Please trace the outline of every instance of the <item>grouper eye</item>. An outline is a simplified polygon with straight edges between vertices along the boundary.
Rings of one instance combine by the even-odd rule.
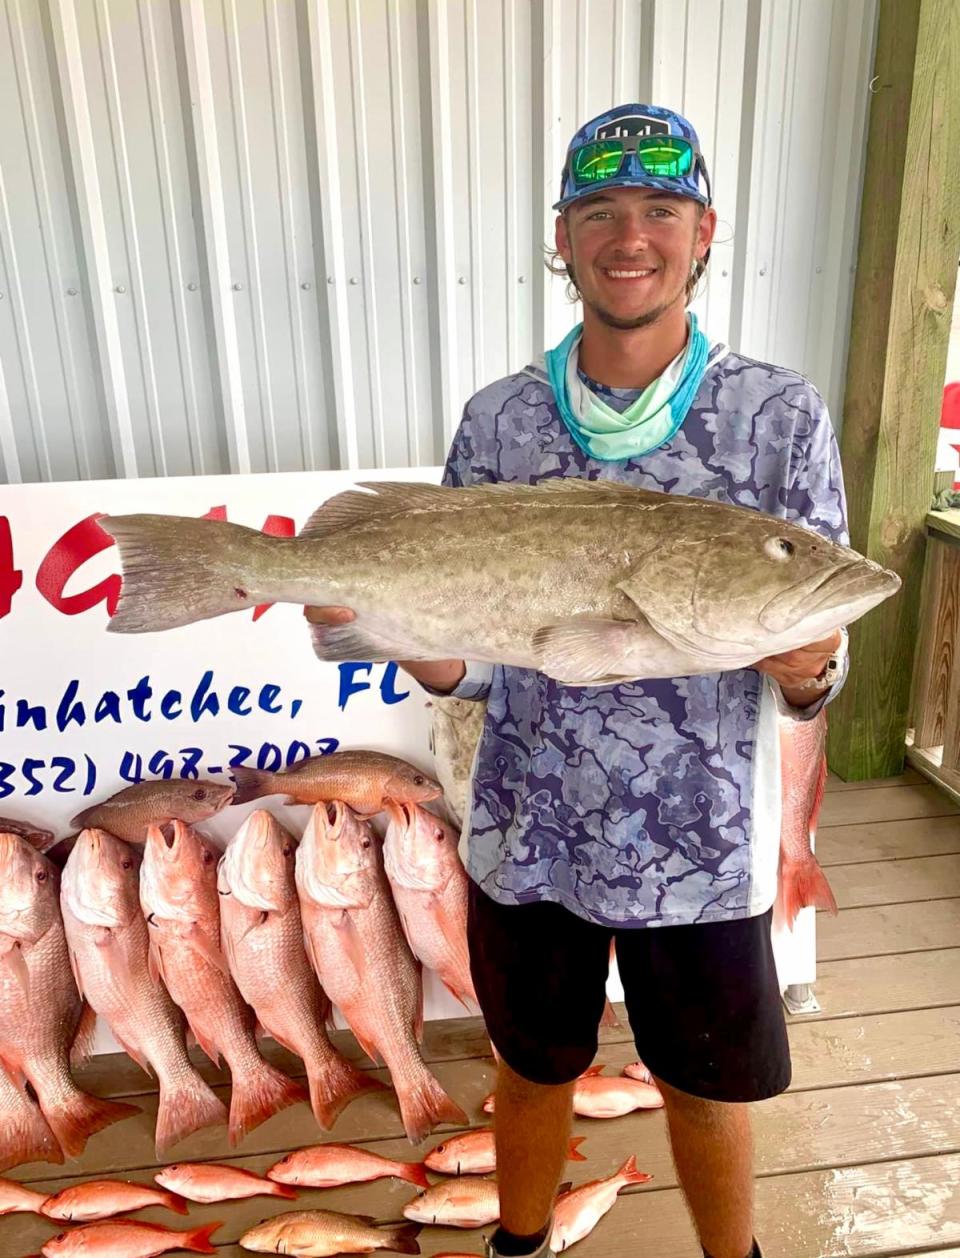
[[[787,539],[779,537],[768,538],[764,545],[764,548],[770,557],[779,560],[783,560],[788,559],[793,556],[795,549],[794,544]]]

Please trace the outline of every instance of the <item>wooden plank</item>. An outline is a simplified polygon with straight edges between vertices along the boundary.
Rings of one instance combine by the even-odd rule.
[[[932,1008],[960,1003],[960,947],[926,952],[872,958],[869,962],[857,959],[825,962],[817,967],[816,995],[822,1008],[821,1013],[801,1015],[806,1020],[829,1018],[859,1017],[865,1014]]]
[[[880,955],[960,946],[960,897],[922,903],[888,904],[877,907],[843,909],[836,918],[822,912],[817,919],[817,956],[819,962],[855,957],[868,958]]]
[[[491,1052],[482,1017],[464,1017],[453,1019],[438,1019],[426,1023],[422,1053],[427,1064],[490,1056]],[[90,1060],[76,1073],[86,1089],[100,1096],[135,1097],[155,1090],[154,1081],[123,1053],[98,1055]],[[295,1078],[305,1078],[305,1071],[301,1060],[268,1037],[260,1041],[261,1053],[271,1062]],[[331,1037],[334,1043],[347,1058],[365,1067],[378,1077],[385,1078],[384,1072],[371,1069],[369,1061],[349,1031],[336,1030]],[[229,1071],[224,1067],[214,1067],[201,1051],[193,1048],[190,1055],[200,1074],[212,1085],[229,1084]],[[600,1045],[617,1043],[631,1039],[624,1004],[615,1005],[620,1021],[620,1027],[600,1028]]]
[[[834,865],[830,869],[829,880],[840,909],[886,904],[943,899],[960,895],[960,854]],[[954,943],[960,945],[960,937]],[[918,907],[915,912],[924,911]]]
[[[943,511],[930,511],[926,517],[925,522],[927,529],[950,540],[960,541],[960,509],[950,509]]]
[[[929,536],[927,540],[920,608],[920,619],[910,711],[914,747],[926,749],[943,744],[949,682],[955,668],[960,667],[956,656],[960,635],[960,590],[957,578],[960,573],[960,550]]]
[[[906,753],[909,762],[927,778],[937,785],[944,795],[955,803],[960,804],[960,772],[944,769],[941,764],[942,748],[930,750],[915,748],[908,745]]]
[[[905,820],[959,814],[960,807],[950,799],[935,785],[925,784],[921,786],[875,789],[868,792],[836,792],[825,796],[821,812],[820,823],[823,827],[883,821]]]
[[[953,1152],[960,1148],[960,1074],[946,1077],[787,1094],[757,1106],[754,1111],[757,1176],[764,1177]],[[581,1150],[589,1162],[568,1165],[569,1177],[577,1184],[609,1173],[633,1154],[652,1180],[640,1190],[660,1192],[677,1186],[663,1112],[641,1113],[610,1121],[577,1120],[575,1133],[586,1138]],[[295,1209],[324,1208],[388,1219],[402,1218],[402,1207],[418,1190],[403,1181],[385,1180],[376,1183],[302,1192]],[[244,1202],[192,1207],[189,1220],[194,1225],[225,1219],[218,1239],[231,1242],[260,1219],[294,1208],[286,1201],[260,1197]],[[31,1215],[14,1216],[0,1236],[16,1252],[38,1247],[49,1233],[50,1224]],[[412,1161],[410,1145],[394,1139],[367,1146],[373,1151],[390,1158]],[[232,1163],[263,1175],[275,1159],[270,1157],[231,1159]],[[63,1176],[30,1182],[36,1191],[53,1192],[76,1181]],[[149,1211],[150,1220],[172,1222],[166,1211]],[[151,1173],[140,1171],[131,1178],[150,1183]]]
[[[858,250],[841,438],[854,548],[902,576],[903,590],[851,627],[851,674],[831,708],[830,764],[844,779],[871,778],[899,772],[903,764],[909,692],[917,634],[918,601],[940,407],[960,243],[960,95],[954,89],[960,75],[960,9],[953,0],[880,0],[873,82],[883,85],[871,95]]]
[[[927,542],[920,602],[920,632],[918,632],[910,701],[910,722],[913,729],[913,747],[938,747],[944,740],[944,727],[946,687],[954,664],[955,622],[958,609],[954,591],[948,590],[945,579],[948,559],[946,543],[929,536]]]
[[[944,1008],[863,1016],[857,1019],[815,1020],[790,1019],[788,1029],[793,1067],[791,1090],[860,1084],[864,1082],[948,1073],[957,1069],[960,1038],[960,1005]]]
[[[923,779],[915,770],[908,768],[903,773],[896,776],[858,781],[845,781],[832,771],[827,774],[826,792],[871,789],[877,787],[892,787],[896,786],[922,784]]]
[[[816,854],[822,866],[949,854],[960,852],[960,814],[903,821],[884,821],[819,828],[816,837]]]
[[[941,592],[941,603],[944,607],[943,616],[953,636],[949,646],[951,668],[946,675],[946,699],[944,716],[941,767],[949,781],[955,775],[960,774],[960,546],[940,546],[946,553],[944,564],[944,586]]]
[[[916,1254],[919,1247],[960,1242],[960,1196],[955,1189],[960,1170],[960,1159],[955,1154],[830,1171],[819,1171],[759,1179],[757,1186],[757,1230],[766,1258],[855,1258],[860,1255]],[[647,1192],[641,1188],[624,1191],[614,1208],[577,1247],[579,1258],[633,1258],[638,1253],[655,1252],[658,1258],[690,1258],[697,1250],[695,1235],[678,1188]],[[428,1258],[446,1251],[478,1252],[480,1232],[429,1226],[420,1233],[420,1252]],[[224,1244],[218,1251],[220,1258],[249,1258],[238,1245]]]

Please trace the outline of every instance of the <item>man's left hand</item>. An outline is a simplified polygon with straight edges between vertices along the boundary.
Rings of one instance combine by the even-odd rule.
[[[763,658],[752,666],[759,671],[768,674],[780,684],[787,702],[799,707],[808,705],[817,699],[820,693],[814,687],[808,687],[803,684],[821,675],[829,660],[838,650],[842,641],[842,632],[838,629],[826,638],[786,652]]]

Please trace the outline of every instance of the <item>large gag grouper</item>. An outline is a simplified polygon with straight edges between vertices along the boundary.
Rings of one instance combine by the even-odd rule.
[[[748,508],[606,482],[559,478],[533,485],[495,484],[455,489],[415,483],[373,483],[339,494],[320,507],[295,539],[276,538],[229,522],[151,515],[105,517],[98,522],[119,544],[124,588],[110,630],[134,633],[172,628],[272,601],[352,607],[357,619],[348,625],[314,627],[314,646],[320,658],[369,660],[463,658],[537,669],[564,683],[590,685],[637,678],[668,677],[746,667],[761,658],[809,643],[854,620],[897,591],[900,578],[859,554],[795,524]]]

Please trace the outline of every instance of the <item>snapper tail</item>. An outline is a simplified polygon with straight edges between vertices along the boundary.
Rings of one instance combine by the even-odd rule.
[[[276,1113],[287,1107],[308,1099],[306,1092],[300,1085],[262,1059],[255,1068],[238,1071],[232,1075],[232,1092],[229,1119],[229,1144],[234,1147],[249,1132]]]
[[[193,1072],[182,1081],[178,1080],[174,1085],[167,1087],[161,1081],[155,1136],[156,1153],[160,1158],[173,1146],[193,1132],[209,1126],[226,1125],[228,1118],[227,1109],[198,1073]]]
[[[36,1161],[63,1163],[64,1155],[41,1111],[24,1090],[7,1075],[4,1067],[0,1064],[0,1172],[21,1164]]]
[[[179,1243],[182,1248],[195,1252],[207,1254],[214,1254],[218,1252],[216,1246],[212,1244],[212,1235],[223,1225],[222,1221],[214,1221],[179,1234]]]
[[[84,1148],[89,1137],[116,1122],[141,1112],[138,1106],[98,1098],[80,1090],[74,1086],[64,1095],[56,1098],[49,1105],[46,1097],[41,1097],[41,1107],[49,1125],[65,1154],[71,1157],[80,1153]]]
[[[623,1179],[628,1184],[640,1184],[645,1183],[652,1179],[652,1175],[638,1170],[635,1155],[631,1155],[621,1167],[617,1173],[618,1177]]]
[[[236,766],[230,770],[236,784],[236,790],[231,802],[235,805],[249,802],[287,789],[283,783],[278,786],[276,782],[276,775],[271,772],[248,767]]]
[[[139,633],[169,629],[255,606],[276,598],[276,590],[264,591],[262,573],[268,569],[262,557],[266,548],[289,545],[289,539],[270,537],[250,528],[225,521],[172,516],[139,514],[101,517],[98,525],[117,542],[122,569],[123,582],[119,605],[107,628],[115,633]],[[270,553],[270,566],[276,568],[276,555]]]
[[[337,1053],[326,1060],[306,1063],[311,1107],[318,1123],[325,1130],[331,1129],[342,1110],[357,1097],[374,1090],[387,1091],[387,1086],[373,1076],[356,1068]]]
[[[778,917],[791,929],[801,908],[812,906],[826,910],[835,916],[838,911],[837,902],[824,872],[813,853],[801,863],[782,863],[778,893]]]
[[[469,1121],[460,1107],[449,1097],[440,1084],[424,1066],[416,1082],[411,1086],[396,1089],[405,1131],[411,1143],[418,1144],[440,1123],[446,1122],[469,1126]]]
[[[395,1252],[405,1254],[417,1254],[421,1252],[417,1238],[422,1226],[417,1223],[393,1225],[382,1230],[389,1243],[383,1247]]]

